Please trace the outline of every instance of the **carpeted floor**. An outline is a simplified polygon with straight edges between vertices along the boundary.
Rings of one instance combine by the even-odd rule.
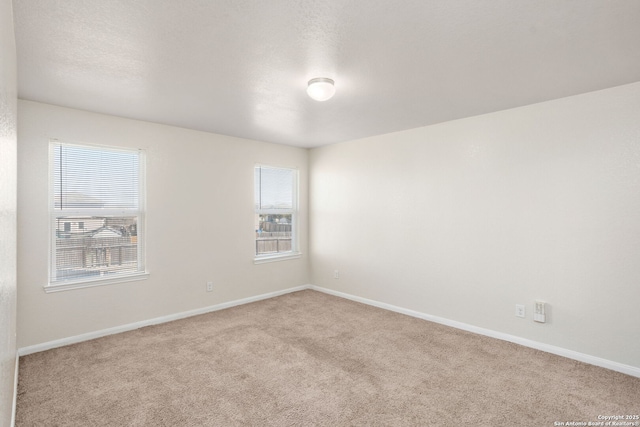
[[[598,416],[640,414],[640,379],[494,339],[488,338],[312,291],[302,291],[263,301],[39,353],[20,358],[16,426],[320,426],[553,426],[557,423],[598,421]]]

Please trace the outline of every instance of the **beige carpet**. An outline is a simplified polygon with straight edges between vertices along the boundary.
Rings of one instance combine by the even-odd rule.
[[[30,355],[20,359],[16,426],[330,426],[554,426],[554,422],[595,422],[599,415],[640,414],[640,379],[508,343],[390,312],[313,291],[302,291],[268,300]]]

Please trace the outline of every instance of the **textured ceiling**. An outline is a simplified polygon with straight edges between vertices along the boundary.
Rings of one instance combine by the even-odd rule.
[[[373,0],[214,0],[14,0],[18,62],[19,98],[264,141],[310,147],[412,128],[640,81],[640,0],[409,0],[397,1]],[[306,96],[306,82],[313,77],[330,77],[336,81],[336,97],[321,104]]]

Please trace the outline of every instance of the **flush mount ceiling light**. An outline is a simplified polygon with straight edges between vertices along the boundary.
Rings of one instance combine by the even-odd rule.
[[[312,79],[308,82],[307,94],[313,99],[317,101],[325,101],[331,98],[335,93],[334,81],[332,79],[319,77]]]

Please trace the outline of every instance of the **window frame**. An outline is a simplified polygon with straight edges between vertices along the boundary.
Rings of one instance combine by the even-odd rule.
[[[253,241],[254,264],[259,264],[300,258],[302,254],[299,249],[299,232],[298,234],[299,222],[299,168],[260,163],[256,163],[253,168],[254,182],[253,196],[254,200],[254,221],[255,215],[266,214],[291,214],[291,251],[265,254],[261,255],[256,254],[256,237]],[[287,170],[292,171],[292,209],[288,210],[278,209],[261,209],[255,206],[255,196],[258,189],[255,185],[255,174],[257,168],[266,168]]]
[[[48,189],[49,233],[48,279],[44,289],[46,293],[135,281],[144,280],[149,277],[146,264],[146,153],[144,149],[104,145],[79,142],[72,142],[55,139],[49,139],[48,175],[49,183]],[[55,209],[55,189],[53,165],[56,146],[65,146],[107,150],[113,152],[138,153],[138,209],[69,208],[63,209]],[[138,271],[132,272],[115,273],[109,276],[89,277],[84,277],[73,279],[56,279],[56,233],[57,229],[56,224],[58,218],[69,216],[92,216],[117,217],[136,216],[136,241]]]

